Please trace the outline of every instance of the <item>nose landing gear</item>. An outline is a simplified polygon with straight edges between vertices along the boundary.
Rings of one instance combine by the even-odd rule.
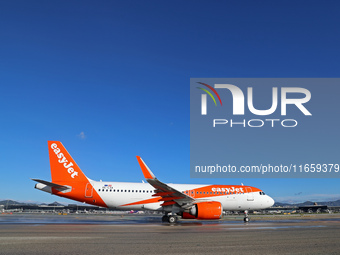
[[[244,222],[247,223],[251,220],[250,219],[248,216],[248,210],[245,210],[244,213]]]

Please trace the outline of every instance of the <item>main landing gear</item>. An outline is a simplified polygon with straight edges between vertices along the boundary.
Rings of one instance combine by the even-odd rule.
[[[162,222],[167,222],[173,224],[177,222],[178,221],[178,217],[175,215],[164,215],[162,218]]]
[[[244,213],[244,222],[247,223],[248,223],[250,219],[249,220],[248,214],[248,210],[245,210]]]

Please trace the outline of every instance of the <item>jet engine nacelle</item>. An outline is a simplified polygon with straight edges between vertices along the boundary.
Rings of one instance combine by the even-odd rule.
[[[216,219],[220,219],[222,216],[223,208],[220,202],[213,201],[211,202],[200,202],[195,204],[189,211],[189,213],[185,212],[183,213],[182,218],[185,219],[198,219],[205,220]]]

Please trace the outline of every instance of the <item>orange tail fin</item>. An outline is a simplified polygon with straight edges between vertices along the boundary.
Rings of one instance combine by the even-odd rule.
[[[57,141],[48,141],[49,155],[51,170],[52,182],[58,184],[65,185],[70,184],[76,182],[88,182],[87,178],[75,162],[71,156],[62,144],[61,142]]]
[[[80,169],[71,156],[60,141],[48,141],[49,155],[51,171],[52,180],[52,184],[60,185],[70,188],[65,191],[59,189],[51,186],[52,195],[53,194],[71,199],[78,201],[100,206],[107,207],[105,203],[94,188],[91,182]]]

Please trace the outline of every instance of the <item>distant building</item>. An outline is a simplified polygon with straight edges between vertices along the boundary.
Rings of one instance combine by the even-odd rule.
[[[313,212],[319,212],[328,210],[328,206],[324,205],[317,205],[316,203],[313,205],[309,205],[299,206],[298,209],[304,212],[312,213]]]

